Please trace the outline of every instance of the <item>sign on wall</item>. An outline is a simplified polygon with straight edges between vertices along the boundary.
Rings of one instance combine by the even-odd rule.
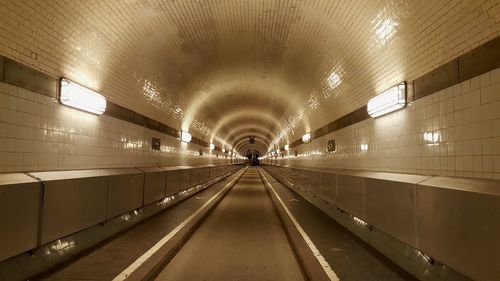
[[[327,151],[331,153],[331,152],[335,152],[336,150],[336,143],[335,139],[331,139],[333,140],[329,140],[327,146]]]
[[[161,146],[161,140],[158,138],[152,137],[152,143],[151,141],[152,149],[155,150],[160,150]]]

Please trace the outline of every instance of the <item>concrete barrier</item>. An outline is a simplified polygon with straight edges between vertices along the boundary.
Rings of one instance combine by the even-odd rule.
[[[500,216],[500,181],[466,178],[438,177],[421,175],[344,170],[295,168],[270,165],[265,165],[266,169],[283,183],[303,196],[310,192],[313,198],[317,197],[331,205],[360,219],[369,225],[441,262],[474,280],[498,280],[500,276],[500,244],[497,239],[500,235],[500,225],[497,220]],[[318,183],[318,171],[321,175]]]
[[[0,252],[0,261],[22,252],[27,251],[37,246],[40,204],[40,200],[42,184],[38,181],[22,173],[11,173],[7,174],[0,174],[0,239],[1,243]]]

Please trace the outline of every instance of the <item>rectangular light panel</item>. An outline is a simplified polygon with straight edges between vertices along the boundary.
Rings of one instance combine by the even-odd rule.
[[[309,133],[307,133],[303,135],[302,138],[303,143],[307,143],[311,141],[311,134]]]
[[[192,137],[190,133],[183,131],[181,131],[181,141],[189,143],[187,142],[190,142],[192,139]]]
[[[106,109],[106,99],[100,94],[82,86],[66,79],[60,79],[60,89],[59,100],[62,104],[85,111],[99,115],[104,113]]]
[[[368,108],[368,114],[373,117],[378,117],[400,109],[406,106],[406,83],[405,82],[393,87],[381,94],[369,100],[367,110]]]

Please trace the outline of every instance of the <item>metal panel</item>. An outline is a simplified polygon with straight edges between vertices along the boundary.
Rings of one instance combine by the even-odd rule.
[[[417,247],[427,254],[476,280],[497,280],[500,275],[500,244],[498,240],[500,236],[500,225],[497,220],[500,216],[500,195],[499,191],[500,181],[489,180],[456,179],[437,177],[417,185],[417,224],[418,236]]]
[[[143,186],[144,182],[144,173],[131,173],[129,174],[118,175],[109,177],[109,194],[107,214],[108,219],[124,213],[128,211],[136,209],[142,206],[143,200],[143,194],[144,190]]]
[[[337,188],[337,175],[333,173],[323,172],[321,174],[320,194],[322,199],[327,201],[335,205],[336,204]]]
[[[54,180],[44,182],[45,189],[43,199],[41,237],[41,245],[104,221],[106,218],[108,191],[109,182],[108,177],[101,176],[94,177]],[[64,177],[64,172],[61,172],[61,177]]]
[[[463,55],[459,57],[459,81],[461,82],[497,68],[500,67],[500,37],[496,37],[496,38],[482,45]]]
[[[384,180],[369,178],[365,178],[365,211],[366,221],[377,228],[410,245],[416,246],[416,231],[415,227],[416,221],[416,208],[415,204],[416,190],[416,183],[399,182],[390,180]]]
[[[0,241],[1,245],[0,250],[0,261],[1,261],[36,247],[38,238],[38,229],[41,191],[41,183],[28,176],[21,174],[0,174]]]
[[[144,189],[144,200],[143,198],[144,205],[146,205],[161,199],[166,196],[165,192],[166,180],[166,171],[149,171],[145,172]]]
[[[210,167],[209,170],[209,178],[212,179],[216,177],[215,172],[216,174],[216,167]]]
[[[308,181],[307,174],[307,170],[299,169],[294,169],[296,174],[295,178],[293,180],[294,183],[296,188],[299,188],[303,190],[310,191],[310,182]]]
[[[166,194],[167,196],[178,193],[180,190],[180,171],[178,170],[170,170],[172,171],[167,171],[166,180]]]
[[[209,168],[207,167],[203,167],[205,168],[199,168],[198,173],[199,183],[201,183],[206,182],[209,178]]]
[[[337,207],[350,213],[360,218],[365,219],[364,210],[364,187],[363,178],[354,176],[347,175],[343,175],[339,174],[337,177]]]
[[[199,184],[198,176],[198,172],[199,172],[197,168],[193,168],[191,169],[190,170],[190,175],[191,179],[190,182],[190,186],[194,186],[198,184]]]
[[[458,58],[451,61],[415,80],[414,81],[414,100],[418,99],[446,88],[453,85],[457,84],[459,82],[458,75]]]
[[[191,178],[190,170],[188,169],[183,169],[181,170],[180,171],[180,189],[181,191],[186,189],[190,187],[191,183],[190,184]]]
[[[55,98],[57,95],[57,86],[58,80],[55,78],[19,63],[9,59],[5,58],[4,61],[5,64],[3,76],[5,82],[10,84],[30,90]]]
[[[105,110],[104,114],[107,115],[129,122],[133,122],[135,112],[131,110],[114,103],[110,101],[107,101],[106,112]]]
[[[321,196],[321,172],[317,171],[308,171],[307,174],[307,179],[309,183],[309,187],[312,193],[317,196]]]

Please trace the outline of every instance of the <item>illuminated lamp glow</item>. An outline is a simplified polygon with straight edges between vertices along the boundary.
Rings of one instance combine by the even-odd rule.
[[[222,149],[222,153],[225,153],[226,150],[223,148]]]
[[[311,134],[309,133],[307,133],[303,135],[302,138],[303,143],[307,143],[311,141]]]
[[[106,99],[100,94],[82,86],[66,79],[60,79],[60,85],[59,100],[62,104],[85,111],[96,114],[100,115],[104,113],[106,109]]]
[[[289,146],[287,143],[284,147],[285,151],[289,151]]]
[[[209,145],[209,149],[212,150],[216,149],[215,148],[215,144],[211,143]]]
[[[440,136],[439,132],[425,132],[423,136],[424,140],[428,142],[435,143],[439,142]]]
[[[181,131],[181,141],[188,143],[189,142],[192,140],[192,135],[190,133],[183,131]]]
[[[372,117],[378,117],[400,109],[406,107],[406,83],[405,82],[393,87],[386,91],[369,100],[367,108],[368,114]]]

